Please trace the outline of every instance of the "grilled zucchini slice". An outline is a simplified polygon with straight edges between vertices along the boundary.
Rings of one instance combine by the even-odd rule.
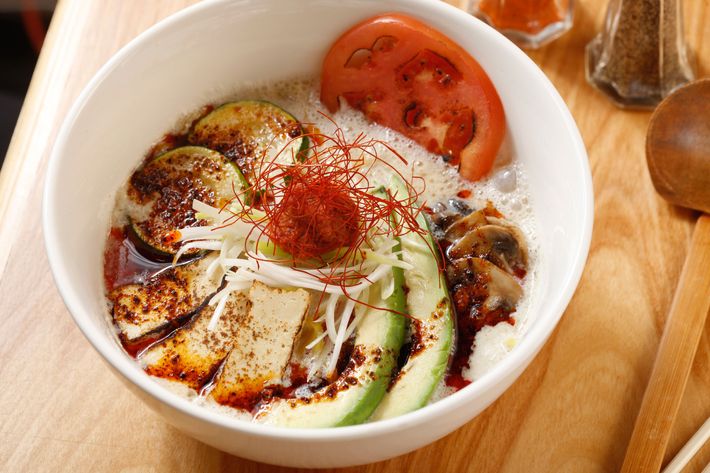
[[[198,200],[214,207],[220,208],[228,203],[247,187],[246,181],[239,168],[218,152],[203,147],[185,146],[170,151],[147,163],[132,175],[127,190],[129,207],[128,214],[134,236],[153,251],[148,256],[157,259],[170,259],[179,250],[180,244],[176,237],[176,230],[186,227],[203,225],[203,221],[197,219],[193,206],[193,200]]]
[[[269,162],[274,159],[287,164],[303,157],[310,144],[299,121],[292,115],[276,105],[266,101],[252,100],[245,100],[222,105],[195,123],[188,137],[188,141],[193,144],[207,147],[220,152],[228,159],[236,163],[243,172],[249,182],[254,183],[262,162]]]

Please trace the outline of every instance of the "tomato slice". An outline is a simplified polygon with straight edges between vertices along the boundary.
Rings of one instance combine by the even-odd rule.
[[[478,63],[462,48],[446,36],[421,22],[402,14],[392,13],[375,17],[358,24],[342,35],[332,46],[323,62],[321,90],[321,100],[331,112],[338,111],[340,104],[339,97],[347,101],[350,106],[363,112],[368,119],[397,131],[414,140],[431,152],[442,155],[451,165],[457,165],[462,176],[471,180],[478,180],[489,172],[502,141],[505,129],[505,117],[500,99],[490,79]]]

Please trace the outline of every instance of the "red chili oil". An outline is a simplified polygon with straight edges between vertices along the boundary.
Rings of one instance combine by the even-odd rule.
[[[488,310],[484,303],[490,294],[487,287],[489,281],[487,276],[483,274],[476,274],[470,279],[465,279],[460,282],[451,281],[447,271],[446,276],[455,317],[457,334],[455,350],[451,360],[445,380],[447,386],[459,390],[471,383],[463,377],[463,371],[469,367],[469,359],[472,352],[476,334],[485,326],[494,326],[505,321],[513,325],[516,321],[510,316],[515,311],[515,307],[505,308],[500,307],[493,310]],[[435,221],[433,226],[446,227],[457,218],[455,214],[445,214],[437,216],[435,210],[426,208],[425,212]],[[436,240],[443,258],[445,267],[453,267],[446,250],[453,243],[443,237],[443,232],[434,232],[441,237]],[[486,214],[498,217],[503,217],[496,209],[490,205],[485,210]],[[514,273],[519,279],[525,276],[525,268],[515,268]],[[461,194],[461,190],[458,197],[465,198]]]
[[[119,287],[127,284],[142,283],[152,275],[170,266],[170,262],[151,257],[145,251],[141,252],[139,247],[131,236],[127,226],[121,227],[114,226],[110,229],[106,242],[104,252],[104,279],[106,290],[109,292]],[[188,132],[181,133],[167,133],[149,149],[144,158],[144,162],[148,162],[165,153],[179,147],[188,145]],[[129,341],[122,338],[121,342],[128,354],[135,358],[145,349],[165,336],[164,332],[143,337],[137,341]],[[214,109],[214,105],[206,105],[201,111],[198,117],[189,125],[190,130],[196,122]]]
[[[499,310],[487,312],[481,309],[472,311],[469,307],[464,306],[462,307],[454,307],[454,311],[456,315],[457,331],[457,341],[454,354],[445,381],[447,386],[459,390],[471,383],[463,377],[463,370],[469,367],[469,359],[473,350],[474,339],[477,333],[485,326],[494,326],[500,323],[505,322],[514,325],[516,320],[510,317],[512,311],[508,312]],[[472,315],[472,312],[479,315]]]
[[[473,346],[476,334],[485,326],[493,326],[505,322],[514,325],[515,321],[510,315],[515,311],[515,307],[507,308],[500,307],[493,310],[488,310],[484,303],[489,295],[487,285],[489,281],[485,274],[476,274],[474,280],[455,285],[450,289],[452,304],[456,318],[457,334],[457,342],[446,379],[446,384],[458,390],[468,385],[470,381],[465,380],[462,374],[463,370],[469,367],[469,359],[474,347]]]
[[[303,366],[295,362],[291,362],[288,368],[290,383],[289,387],[278,384],[268,385],[265,386],[259,382],[251,383],[243,383],[238,391],[231,391],[223,393],[213,393],[213,395],[217,394],[215,399],[219,404],[251,412],[256,413],[262,405],[268,403],[274,399],[293,399],[297,398],[297,391],[304,386],[308,386],[309,391],[314,392],[324,386],[326,382],[308,383],[308,370]]]
[[[158,262],[148,258],[140,253],[136,246],[129,236],[126,228],[112,227],[107,238],[104,253],[104,279],[106,290],[110,292],[123,285],[141,283],[156,273],[170,266],[170,263]],[[133,341],[120,337],[121,343],[125,350],[131,357],[135,358],[148,347],[165,337],[165,331],[160,333],[150,334]],[[167,327],[166,331],[171,330],[175,327]]]
[[[136,358],[146,349],[152,345],[156,343],[167,336],[163,333],[158,333],[145,336],[136,341],[130,341],[125,339],[121,336],[121,342],[125,350],[131,357]]]
[[[291,362],[289,366],[290,374],[290,379],[291,385],[283,388],[281,397],[290,398],[295,397],[295,393],[298,388],[308,383],[308,370],[303,366],[295,362]]]
[[[106,286],[109,291],[121,285],[141,282],[160,269],[167,267],[169,263],[155,261],[142,255],[128,234],[126,228],[113,227],[109,233],[104,256],[104,277]],[[483,326],[496,324],[501,321],[514,322],[509,313],[488,313],[478,317],[472,317],[470,308],[462,305],[455,308],[458,331],[457,347],[452,359],[451,367],[446,377],[446,384],[458,390],[471,383],[462,376],[463,369],[467,367],[475,335]],[[276,398],[295,399],[300,388],[307,386],[312,392],[324,386],[325,380],[319,385],[308,385],[307,370],[296,362],[289,365],[290,385],[286,387],[278,385],[260,386],[245,390],[225,404],[253,411],[261,404]],[[189,144],[187,134],[166,134],[159,142],[154,145],[146,156],[146,160],[150,160],[171,149]],[[137,342],[129,342],[122,340],[124,347],[131,356],[135,357],[148,347],[163,338],[166,334],[158,334],[145,337]],[[352,344],[343,348],[338,364],[338,373],[342,373],[351,358]],[[407,351],[407,356],[416,353],[418,344],[416,336]],[[456,194],[461,198],[469,198],[472,192],[465,189]],[[439,241],[439,245],[444,248],[449,244],[445,241]],[[427,207],[423,210],[428,214],[432,214],[432,209]],[[318,133],[317,129],[306,132]]]
[[[104,254],[104,281],[108,292],[120,286],[142,282],[153,274],[169,266],[169,263],[155,261],[146,257],[140,253],[136,246],[129,236],[126,228],[112,227],[107,238]]]
[[[127,227],[112,227],[107,238],[104,254],[104,279],[108,292],[122,285],[141,282],[149,275],[167,266],[166,262],[147,257],[140,252],[135,243],[130,237]],[[169,151],[189,144],[187,131],[182,133],[167,133],[148,150],[143,161],[148,162]],[[201,111],[198,117],[190,124],[189,129],[201,118],[208,114],[214,109],[214,105],[206,105]]]

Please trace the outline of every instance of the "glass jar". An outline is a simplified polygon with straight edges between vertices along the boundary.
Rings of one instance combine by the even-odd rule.
[[[610,0],[602,31],[586,48],[586,75],[588,82],[600,90],[621,107],[645,108],[654,106],[677,88],[693,80],[695,75],[690,63],[683,34],[681,0]]]
[[[573,21],[573,0],[469,0],[469,11],[498,30],[521,47],[534,49],[546,44],[559,36],[571,28]]]

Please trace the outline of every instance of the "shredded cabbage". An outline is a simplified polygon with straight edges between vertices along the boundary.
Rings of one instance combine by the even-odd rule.
[[[314,362],[309,371],[309,378],[319,373],[328,377],[334,374],[342,346],[358,327],[364,312],[361,306],[356,306],[356,300],[368,300],[370,286],[382,280],[381,296],[386,299],[395,291],[395,283],[390,271],[394,267],[413,270],[412,265],[400,259],[400,252],[394,252],[400,240],[378,236],[371,239],[356,261],[351,261],[349,266],[335,265],[316,269],[296,267],[289,261],[280,262],[271,260],[257,249],[257,242],[249,236],[253,233],[254,225],[243,219],[235,219],[235,213],[241,210],[235,203],[227,209],[219,209],[194,199],[193,208],[197,213],[197,218],[206,220],[210,225],[180,229],[182,245],[174,259],[174,265],[181,256],[191,249],[199,249],[220,252],[207,269],[208,275],[223,276],[227,284],[211,298],[208,304],[215,307],[208,325],[208,330],[215,330],[229,298],[233,293],[247,290],[255,280],[277,288],[301,288],[326,294],[314,322],[325,324],[324,331],[306,345],[306,350],[312,350],[322,342],[320,352],[314,354]],[[328,284],[328,276],[346,275],[350,272],[355,275],[347,284]],[[252,209],[251,217],[256,221],[264,216]]]

